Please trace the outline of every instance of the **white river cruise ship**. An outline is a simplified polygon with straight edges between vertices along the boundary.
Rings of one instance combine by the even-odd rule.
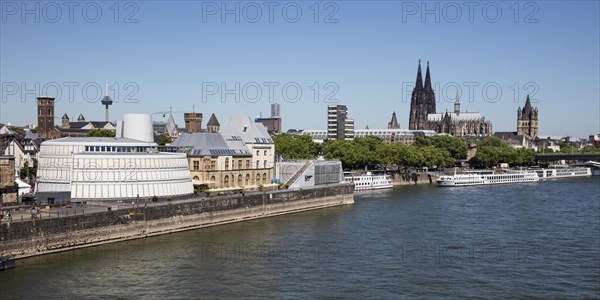
[[[372,174],[370,171],[365,174],[344,173],[345,181],[353,183],[355,187],[353,188],[356,190],[368,190],[379,189],[392,188],[393,186],[392,181],[390,175],[382,174]]]
[[[578,177],[583,177],[592,176],[592,172],[591,168],[587,167],[564,167],[560,168],[556,168],[542,169],[534,170],[542,180],[563,178]]]
[[[490,173],[492,174],[455,174],[453,176],[445,175],[439,177],[436,181],[441,187],[470,186],[475,185],[486,185],[497,184],[514,183],[535,182],[539,181],[539,177],[536,172],[528,171],[521,171],[523,172],[518,172],[502,174]]]

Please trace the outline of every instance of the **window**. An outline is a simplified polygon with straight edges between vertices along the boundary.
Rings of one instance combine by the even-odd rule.
[[[223,169],[228,170],[229,168],[229,158],[225,158],[225,165],[224,167],[226,167]]]
[[[263,173],[263,178],[262,176],[263,182],[265,185],[267,182],[267,174],[265,173]]]
[[[246,174],[245,179],[245,184],[248,185],[250,184],[250,174]]]
[[[265,168],[267,168],[267,160],[265,160],[263,166]]]
[[[257,150],[256,153],[257,156],[261,155],[260,154],[260,150]]]
[[[194,160],[193,163],[193,169],[194,171],[198,171],[199,169],[199,161]]]
[[[215,160],[211,160],[211,164],[210,168],[211,170],[215,170],[216,165],[216,161]]]
[[[246,169],[250,169],[250,161],[248,158],[246,161]]]
[[[259,167],[259,161],[256,161],[256,169],[260,168]]]
[[[242,169],[242,160],[238,160],[238,169]]]
[[[241,186],[243,182],[242,183],[243,178],[242,180],[242,176],[240,173],[238,176],[237,185],[240,186]]]
[[[264,150],[264,154],[266,157],[267,153],[267,150]]]
[[[229,177],[230,176],[226,175],[224,177],[224,187],[229,187]]]

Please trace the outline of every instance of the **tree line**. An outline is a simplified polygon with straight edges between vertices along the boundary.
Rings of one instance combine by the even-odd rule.
[[[458,160],[465,160],[467,156],[469,140],[446,135],[441,135],[430,137],[418,137],[413,144],[393,143],[384,142],[381,138],[373,136],[351,140],[329,140],[321,144],[316,143],[307,135],[297,135],[283,134],[274,137],[276,152],[286,158],[293,159],[308,159],[315,158],[320,154],[329,159],[340,159],[345,169],[380,169],[389,170],[395,168],[399,170],[404,167],[417,168],[442,168],[453,167]],[[488,168],[496,166],[500,163],[507,163],[513,166],[528,165],[535,162],[535,151],[531,149],[518,149],[511,147],[504,141],[496,137],[487,137],[475,142],[477,149],[476,155],[468,161],[470,165],[479,168]]]

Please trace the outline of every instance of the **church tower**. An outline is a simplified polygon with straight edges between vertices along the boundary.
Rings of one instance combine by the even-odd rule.
[[[431,82],[429,64],[429,60],[427,63],[426,75],[424,89],[424,98],[425,103],[427,103],[426,107],[427,109],[425,116],[425,122],[427,119],[427,114],[435,114],[436,112],[436,103],[435,94],[433,90]]]
[[[41,96],[37,98],[38,114],[38,122],[37,131],[38,137],[43,138],[51,138],[51,132],[54,128],[54,104],[55,98],[51,97]]]
[[[423,86],[421,67],[419,59],[416,83],[411,96],[411,108],[409,118],[409,130],[422,130],[427,129],[427,120],[428,114],[433,114],[436,110],[435,94],[432,88],[429,66],[429,61],[427,65],[425,83]]]
[[[517,111],[517,135],[524,135],[531,139],[537,138],[538,132],[538,109],[531,106],[531,102],[528,94],[524,108],[519,107]]]
[[[457,91],[456,97],[455,98],[454,109],[454,113],[458,116],[460,113],[460,98]]]
[[[387,123],[389,124],[388,125],[387,129],[400,129],[400,126],[397,120],[397,119],[396,115],[395,110],[392,115],[391,121]]]
[[[70,122],[69,117],[66,113],[62,116],[61,120],[62,122],[61,127],[64,128],[69,128],[70,126]]]

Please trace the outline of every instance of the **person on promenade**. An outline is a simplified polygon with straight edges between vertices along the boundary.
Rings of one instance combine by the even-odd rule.
[[[8,222],[12,222],[12,215],[10,210],[7,210],[7,216]]]
[[[4,217],[4,210],[0,210],[0,223]]]

